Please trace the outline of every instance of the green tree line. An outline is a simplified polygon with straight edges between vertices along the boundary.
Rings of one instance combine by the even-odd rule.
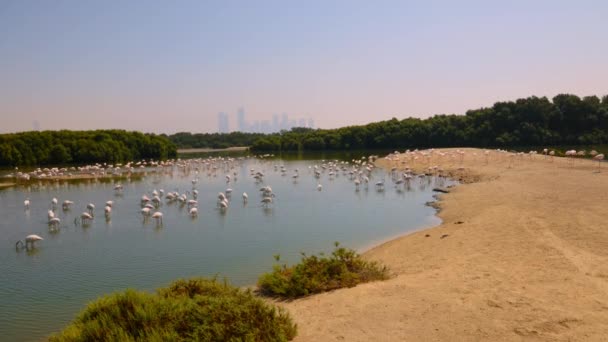
[[[470,110],[464,115],[437,115],[424,119],[415,118],[395,119],[358,126],[352,126],[335,129],[319,129],[315,130],[299,128],[259,138],[250,146],[253,151],[367,149],[451,147],[461,146],[482,147],[494,147],[578,145],[603,144],[608,143],[608,97],[587,96],[582,98],[568,94],[561,94],[553,97],[552,101],[545,97],[530,97],[513,101],[495,103],[492,107]]]
[[[169,139],[180,148],[224,148],[238,146],[250,146],[257,140],[265,136],[263,133],[246,133],[242,132],[220,133],[198,133],[194,134],[187,132],[180,132],[168,136]]]
[[[177,155],[176,147],[166,136],[119,130],[73,131],[62,130],[58,131],[33,131],[0,135],[0,166],[21,166],[56,165],[72,163],[79,164],[102,162],[114,163],[145,159],[163,159],[172,158]]]

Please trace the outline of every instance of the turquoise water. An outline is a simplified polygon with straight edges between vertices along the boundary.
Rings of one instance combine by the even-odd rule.
[[[194,187],[191,180],[197,178],[193,167],[186,171],[173,167],[160,172],[149,171],[142,179],[121,181],[125,190],[118,195],[113,189],[115,183],[95,181],[33,183],[0,191],[0,323],[1,341],[37,341],[62,328],[90,301],[103,294],[127,288],[150,290],[166,285],[176,278],[196,276],[212,276],[227,277],[233,284],[241,286],[254,284],[261,273],[271,270],[275,253],[290,263],[298,260],[301,251],[312,253],[332,250],[334,240],[345,246],[360,249],[421,227],[438,224],[439,220],[425,203],[432,200],[432,187],[445,181],[434,177],[414,178],[409,189],[395,188],[384,170],[373,170],[369,187],[361,186],[358,192],[349,176],[340,171],[331,179],[326,169],[317,181],[309,167],[322,164],[317,160],[264,160],[248,158],[239,162],[235,169],[225,169],[222,163],[216,172],[201,171]],[[193,187],[198,190],[198,217],[190,218],[186,206],[164,200],[159,210],[164,214],[162,227],[152,219],[142,220],[140,199],[145,193],[150,197],[154,189],[192,194]],[[61,222],[58,232],[52,232],[47,223],[47,212],[52,198],[75,201],[70,211],[63,211],[60,204],[56,212]],[[38,234],[44,238],[33,251],[16,250],[15,242],[30,234]],[[88,202],[96,205],[94,221],[88,226],[74,223],[74,219],[84,211]],[[269,184],[276,195],[274,203],[266,209],[261,205],[259,187]],[[233,189],[232,199],[226,212],[217,208],[217,194],[229,187]],[[109,200],[114,201],[111,217],[106,219],[103,212],[104,203]],[[264,182],[256,183],[249,169],[265,172]],[[373,183],[386,179],[385,191],[377,191]],[[227,185],[225,175],[235,172],[238,176]],[[289,171],[284,175],[273,166],[282,164]],[[31,202],[30,210],[24,209],[23,201],[28,197]],[[241,194],[248,192],[249,201],[244,205]],[[300,176],[295,183],[292,177],[297,167]],[[323,184],[322,192],[317,190],[317,183]]]

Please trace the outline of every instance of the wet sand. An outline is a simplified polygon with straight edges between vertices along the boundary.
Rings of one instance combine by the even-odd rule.
[[[232,152],[245,151],[249,149],[249,147],[245,146],[240,146],[238,147],[232,147],[220,149],[206,148],[198,148],[182,149],[178,149],[178,154],[198,153],[213,152]]]
[[[563,158],[550,159],[543,156],[511,158],[493,153],[487,164],[481,150],[468,149],[462,165],[459,161],[433,160],[432,165],[439,165],[464,182],[441,196],[439,217],[444,221],[440,226],[420,231],[389,241],[366,252],[365,257],[383,262],[389,266],[394,276],[388,281],[370,283],[281,304],[291,312],[299,326],[298,341],[607,341],[608,330],[608,163],[603,163],[603,170],[597,173],[597,163],[590,160],[578,160],[573,163]],[[395,166],[379,159],[378,165]],[[428,167],[424,165],[409,165],[415,169]]]
[[[11,187],[15,185],[14,183],[10,182],[0,182],[0,189]]]

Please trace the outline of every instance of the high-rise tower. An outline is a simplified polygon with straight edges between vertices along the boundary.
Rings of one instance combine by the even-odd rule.
[[[218,115],[218,132],[221,133],[228,133],[229,131],[229,119],[227,114],[223,112],[219,112]]]

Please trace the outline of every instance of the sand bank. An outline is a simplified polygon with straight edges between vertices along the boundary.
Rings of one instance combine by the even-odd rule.
[[[10,182],[0,182],[0,189],[11,187],[15,185],[14,183]]]
[[[540,156],[517,158],[492,156],[486,165],[482,150],[466,149],[465,162],[432,160],[465,182],[441,197],[440,214],[444,224],[387,242],[365,253],[366,257],[386,263],[395,275],[392,279],[336,291],[282,304],[292,313],[299,326],[297,341],[462,341],[606,341],[608,334],[608,166],[605,162],[602,172],[597,173],[597,162],[578,160],[572,163],[562,158],[551,159]],[[428,166],[424,165],[409,165],[417,169]]]
[[[198,148],[182,149],[178,149],[178,154],[200,153],[215,152],[232,152],[245,151],[249,149],[249,147],[245,146],[240,146],[238,147],[232,147],[220,149],[206,148]]]

